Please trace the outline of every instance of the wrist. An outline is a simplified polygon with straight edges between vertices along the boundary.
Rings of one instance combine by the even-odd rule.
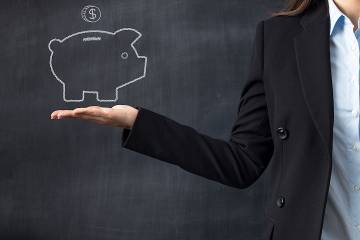
[[[125,120],[125,124],[124,128],[129,129],[131,129],[132,128],[135,121],[137,117],[139,110],[131,106],[128,106],[127,111],[126,109]]]

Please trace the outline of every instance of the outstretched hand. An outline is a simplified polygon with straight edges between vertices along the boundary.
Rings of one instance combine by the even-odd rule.
[[[68,118],[82,119],[92,121],[99,124],[131,129],[135,120],[137,116],[138,110],[135,108],[128,105],[116,105],[110,108],[106,107],[95,106],[91,106],[83,108],[77,108],[70,110],[57,110],[51,113],[51,120],[56,120]]]

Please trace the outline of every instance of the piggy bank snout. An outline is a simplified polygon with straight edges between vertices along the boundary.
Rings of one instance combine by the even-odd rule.
[[[137,69],[137,74],[142,74],[143,72],[144,67],[146,66],[146,62],[145,58],[139,57],[137,57],[134,64],[133,68],[136,69]]]
[[[137,60],[137,64],[141,66],[144,66],[146,62],[145,59],[146,58],[142,58],[138,57]]]

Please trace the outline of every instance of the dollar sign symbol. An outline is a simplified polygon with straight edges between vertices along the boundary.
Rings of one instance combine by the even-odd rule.
[[[93,6],[87,5],[89,6],[85,6],[81,11],[81,15],[84,21],[92,23],[99,21],[101,17],[101,11],[97,6]]]
[[[92,8],[89,10],[89,14],[91,15],[90,18],[92,20],[96,19],[97,16],[95,12],[96,12],[96,9]]]

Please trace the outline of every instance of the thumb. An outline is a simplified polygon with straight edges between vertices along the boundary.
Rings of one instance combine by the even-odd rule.
[[[115,109],[124,109],[125,107],[125,105],[116,105],[111,108]]]

